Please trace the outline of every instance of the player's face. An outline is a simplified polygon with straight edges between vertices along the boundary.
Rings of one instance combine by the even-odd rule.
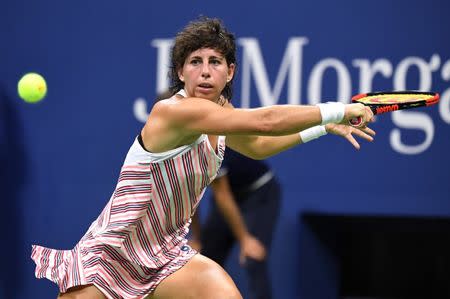
[[[180,80],[184,82],[187,95],[191,97],[198,97],[216,101],[220,95],[227,82],[231,80],[233,76],[235,67],[232,63],[229,67],[224,56],[219,52],[210,48],[202,48],[191,53],[186,59],[182,68],[178,73]]]

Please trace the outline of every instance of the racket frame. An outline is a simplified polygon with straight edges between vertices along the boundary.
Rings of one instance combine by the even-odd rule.
[[[390,92],[372,92],[359,94],[352,97],[352,103],[360,103],[364,105],[369,107],[375,115],[401,110],[433,105],[438,102],[440,97],[438,93],[432,92],[410,91],[394,91]],[[369,103],[360,101],[362,98],[374,96],[392,95],[394,99],[396,95],[425,95],[429,97],[426,99],[418,99],[414,101],[401,102],[393,103]],[[349,120],[350,125],[357,127],[361,125],[362,121],[361,117],[360,117]]]
[[[439,94],[434,92],[405,91],[396,91],[392,92],[372,92],[360,94],[356,95],[352,97],[352,103],[360,103],[369,107],[370,107],[374,115],[400,110],[408,109],[426,106],[430,106],[436,104],[439,100]],[[395,99],[395,95],[425,95],[430,97],[426,99],[419,99],[415,101],[392,103],[366,103],[359,100],[366,97],[388,95],[392,95]]]

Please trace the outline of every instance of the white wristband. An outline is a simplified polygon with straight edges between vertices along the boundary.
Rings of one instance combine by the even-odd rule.
[[[337,102],[326,102],[328,103],[323,103],[317,104],[320,110],[322,120],[321,124],[324,125],[330,123],[339,123],[343,120],[345,113],[345,106],[343,103]]]
[[[325,126],[321,125],[317,126],[315,126],[304,130],[300,132],[299,133],[301,139],[303,143],[304,143],[308,142],[312,140],[320,137],[327,134],[327,132],[325,128]]]

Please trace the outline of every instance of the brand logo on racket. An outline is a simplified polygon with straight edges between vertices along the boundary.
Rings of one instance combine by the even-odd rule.
[[[399,110],[399,106],[396,104],[392,105],[379,107],[376,108],[376,114],[380,114],[388,112],[396,111]]]

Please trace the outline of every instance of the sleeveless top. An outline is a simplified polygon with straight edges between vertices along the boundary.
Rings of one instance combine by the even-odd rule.
[[[109,201],[97,219],[93,222],[84,236],[72,250],[57,250],[33,245],[32,258],[37,265],[35,272],[36,277],[49,279],[58,284],[61,292],[65,292],[68,288],[79,285],[94,284],[109,298],[143,298],[152,292],[163,279],[184,265],[197,252],[186,245],[186,237],[192,216],[206,188],[215,177],[221,165],[225,149],[225,136],[219,136],[216,150],[212,148],[207,135],[201,135],[195,142],[161,153],[151,153],[146,151],[136,138],[126,157],[120,173],[117,185]]]

